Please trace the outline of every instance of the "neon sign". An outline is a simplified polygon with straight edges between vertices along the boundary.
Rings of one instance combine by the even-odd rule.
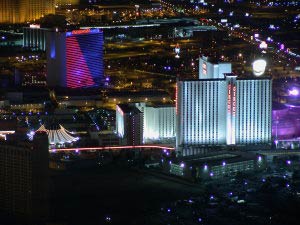
[[[176,84],[175,93],[176,100],[175,101],[177,102],[175,102],[176,116],[178,113],[178,84]]]
[[[229,84],[228,87],[228,92],[227,107],[228,113],[231,113],[231,84]]]
[[[232,145],[230,144],[235,144],[235,125],[236,107],[236,86],[233,80],[232,79],[228,85],[227,96],[227,144]]]
[[[232,105],[232,115],[235,116],[236,114],[236,87],[234,84],[233,88],[233,92]]]
[[[234,117],[236,114],[236,86],[231,84],[229,84],[228,87],[228,92],[227,107],[228,113],[231,113]]]
[[[67,38],[69,36],[75,35],[88,34],[97,33],[102,32],[98,29],[83,29],[79,30],[75,30],[67,32],[66,33]]]
[[[85,34],[90,33],[90,29],[85,29],[81,30],[74,30],[71,32],[73,36],[74,35]]]

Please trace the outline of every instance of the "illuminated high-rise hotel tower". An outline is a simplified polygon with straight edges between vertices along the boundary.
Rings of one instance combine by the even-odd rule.
[[[0,0],[0,23],[23,23],[37,20],[46,15],[55,13],[55,0]]]
[[[79,5],[80,1],[81,0],[55,0],[55,4],[61,6],[75,5]]]
[[[0,23],[16,23],[18,22],[19,12],[17,5],[18,0],[0,0]]]
[[[49,87],[59,87],[78,88],[95,87],[100,86],[104,75],[103,58],[103,32],[98,29],[87,29],[85,30],[74,30],[70,32],[48,32],[47,35],[46,45],[47,59],[47,82]]]
[[[217,145],[221,146],[226,145],[263,145],[271,143],[271,90],[272,84],[271,79],[267,78],[242,79],[231,73],[231,66],[221,63],[211,63],[208,58],[200,58],[200,71],[200,75],[198,80],[185,80],[177,82],[177,100],[176,104],[177,124],[177,134],[176,141],[177,148],[184,155],[196,154],[195,149],[200,146],[207,145],[213,146]],[[224,67],[228,68],[223,70],[222,78],[217,69]]]

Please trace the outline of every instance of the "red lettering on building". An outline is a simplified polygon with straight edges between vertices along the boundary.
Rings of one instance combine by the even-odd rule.
[[[231,84],[229,84],[228,87],[228,96],[227,103],[227,107],[229,114],[231,111]]]
[[[90,33],[90,29],[84,29],[82,30],[74,30],[72,31],[72,35],[85,34]]]
[[[232,113],[234,117],[236,114],[236,87],[234,84],[233,88],[233,92],[232,107]]]
[[[175,101],[177,102],[175,102],[176,116],[178,113],[178,84],[176,84],[175,95],[176,100]]]

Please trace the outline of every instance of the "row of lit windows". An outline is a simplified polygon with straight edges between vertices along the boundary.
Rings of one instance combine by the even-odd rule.
[[[199,82],[192,82],[190,83],[186,82],[184,87],[182,93],[185,99],[185,105],[182,105],[182,111],[183,120],[187,120],[187,123],[184,123],[183,131],[182,135],[186,138],[188,142],[196,144],[200,142],[209,144],[217,144],[219,140],[219,117],[218,113],[219,109],[219,90],[220,84],[224,85],[226,82],[205,82],[201,81]],[[205,95],[207,92],[207,96],[203,98],[200,97]],[[198,107],[194,107],[197,105],[198,103]]]
[[[237,121],[236,128],[241,132],[237,132],[237,138],[238,142],[243,143],[256,143],[261,141],[266,142],[270,141],[270,119],[271,110],[270,81],[253,81],[249,82],[241,81],[238,85],[238,92],[244,94],[239,94],[237,100],[237,105],[239,109],[239,113],[237,115]]]

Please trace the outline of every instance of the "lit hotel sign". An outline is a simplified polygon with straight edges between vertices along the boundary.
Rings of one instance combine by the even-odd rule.
[[[40,25],[38,24],[30,24],[30,28],[40,28]]]
[[[66,32],[66,36],[79,35],[84,34],[99,33],[99,29],[83,29],[81,30],[74,30],[70,32]]]
[[[90,29],[85,29],[81,30],[74,30],[71,32],[73,36],[74,35],[85,34],[90,33]]]
[[[234,84],[233,88],[233,92],[232,105],[232,113],[234,117],[236,114],[236,87]]]
[[[234,117],[236,114],[236,88],[235,84],[229,84],[228,87],[228,99],[227,103],[228,113],[232,114]]]
[[[236,107],[236,86],[234,82],[232,81],[228,84],[227,103],[227,134],[226,141],[228,145],[236,144],[235,143],[235,125]]]

